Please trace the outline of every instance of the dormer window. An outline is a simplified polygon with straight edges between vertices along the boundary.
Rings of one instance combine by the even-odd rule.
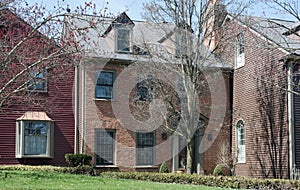
[[[117,27],[116,30],[116,52],[123,53],[127,53],[131,51],[131,47],[130,49],[131,43],[131,28],[127,27]]]
[[[103,35],[104,37],[106,36],[114,29],[115,50],[116,53],[128,53],[132,52],[132,34],[133,28],[135,25],[134,23],[128,16],[125,12],[123,12],[112,22],[104,33]]]

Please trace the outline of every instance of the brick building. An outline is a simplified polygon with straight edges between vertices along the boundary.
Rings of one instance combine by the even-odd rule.
[[[233,158],[236,162],[235,169],[236,175],[259,177],[284,178],[292,177],[294,164],[299,165],[299,128],[298,101],[299,95],[294,91],[298,91],[297,75],[298,71],[300,42],[299,33],[299,23],[295,22],[275,19],[269,19],[247,16],[239,16],[227,15],[222,26],[225,31],[219,39],[221,43],[220,48],[220,57],[232,65],[233,71],[232,140],[232,146]]]
[[[175,43],[178,34],[174,25],[166,23],[157,24],[140,21],[133,21],[123,12],[116,19],[88,16],[78,20],[71,18],[69,22],[85,29],[88,22],[82,20],[89,20],[96,23],[94,27],[85,31],[84,35],[73,34],[85,49],[86,53],[76,69],[76,80],[75,84],[76,100],[75,126],[79,134],[74,138],[78,145],[77,153],[88,153],[93,155],[93,162],[96,167],[102,170],[135,171],[158,171],[159,165],[163,162],[167,162],[170,171],[175,172],[184,168],[186,152],[185,143],[179,136],[163,127],[168,120],[159,115],[153,116],[159,111],[163,111],[164,103],[157,102],[166,100],[161,96],[164,91],[173,91],[167,85],[158,87],[158,81],[166,81],[175,91],[182,81],[165,66],[173,60],[176,64],[176,55],[177,49]],[[201,130],[196,130],[193,138],[196,152],[194,156],[193,170],[200,173],[211,174],[217,163],[217,154],[219,144],[230,139],[230,89],[229,67],[212,56],[210,60],[211,68],[207,73],[212,72],[212,68],[220,70],[223,87],[223,94],[211,95],[212,91],[200,96],[199,101],[201,111],[197,125],[202,125]],[[224,112],[221,123],[210,121],[211,111],[211,103],[213,98],[223,101]],[[69,34],[67,25],[65,34]],[[156,108],[157,104],[163,107]]]

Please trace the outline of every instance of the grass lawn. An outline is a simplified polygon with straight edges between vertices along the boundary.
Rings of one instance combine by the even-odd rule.
[[[166,189],[182,190],[191,189],[212,190],[216,189],[220,190],[221,188],[208,187],[204,186],[183,185],[179,184],[167,184],[151,182],[143,181],[131,180],[113,179],[97,177],[80,175],[68,174],[64,174],[53,172],[24,171],[12,171],[0,170],[0,189],[37,189],[60,189],[64,190],[73,189],[104,189],[102,190],[111,189],[157,189],[161,190]]]

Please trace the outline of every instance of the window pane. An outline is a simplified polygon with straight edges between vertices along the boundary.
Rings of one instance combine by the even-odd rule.
[[[113,72],[103,72],[102,70],[102,72],[98,74],[97,81],[97,85],[113,85]]]
[[[125,29],[119,29],[118,32],[118,40],[128,40],[129,38],[129,30]]]
[[[46,154],[47,146],[47,123],[45,122],[24,122],[25,132],[24,138],[25,138],[24,154],[27,155],[35,155]]]
[[[238,155],[238,162],[245,162],[245,128],[244,124],[242,120],[240,120],[239,122],[238,120],[237,127],[237,139]]]
[[[122,51],[129,51],[130,41],[130,34],[129,30],[123,29],[119,29],[117,33],[117,50]]]
[[[46,75],[45,71],[35,72],[36,71],[31,71],[30,74],[31,81],[29,83],[28,89],[31,90],[36,90],[45,91],[46,89]]]
[[[136,151],[137,156],[136,157],[137,161],[137,165],[153,165],[154,159],[154,154],[155,138],[154,133],[137,133],[136,135],[136,139],[137,153]]]
[[[114,74],[113,72],[103,71],[102,72],[98,74],[97,78],[97,82],[95,90],[95,97],[98,98],[112,99],[113,95],[113,88],[114,78]]]
[[[146,100],[150,101],[152,100],[155,93],[155,81],[152,75],[148,75],[147,78],[143,79],[138,74],[137,78],[137,82],[138,82],[136,85],[136,93],[139,98],[139,100],[146,101]]]
[[[114,147],[115,131],[109,131],[101,129],[95,129],[95,159],[96,165],[109,165],[114,164]]]
[[[111,86],[96,86],[96,97],[98,98],[102,98],[111,99],[113,96],[113,87]]]
[[[240,33],[237,37],[238,48],[237,46],[238,50],[239,55],[240,54],[244,53],[244,37],[242,33]]]

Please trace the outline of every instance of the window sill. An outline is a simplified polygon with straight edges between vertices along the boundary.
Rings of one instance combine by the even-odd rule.
[[[133,167],[137,169],[150,168],[158,168],[158,166],[154,165],[137,165],[139,166],[135,166]]]
[[[44,93],[44,94],[48,93],[48,90],[28,90],[28,92],[35,93]]]
[[[243,66],[237,66],[239,67],[235,66],[235,68],[233,69],[236,69],[234,70],[242,68],[246,65],[241,65]]]
[[[106,102],[111,101],[117,101],[114,99],[107,99],[97,98],[92,99],[95,101],[108,101]]]
[[[115,53],[120,54],[132,54],[132,51],[131,50],[125,51],[119,50],[115,50]]]
[[[52,159],[53,157],[54,156],[42,155],[19,155],[21,156],[16,156],[16,158],[45,158]]]
[[[95,165],[96,168],[118,168],[118,166],[114,165]]]

